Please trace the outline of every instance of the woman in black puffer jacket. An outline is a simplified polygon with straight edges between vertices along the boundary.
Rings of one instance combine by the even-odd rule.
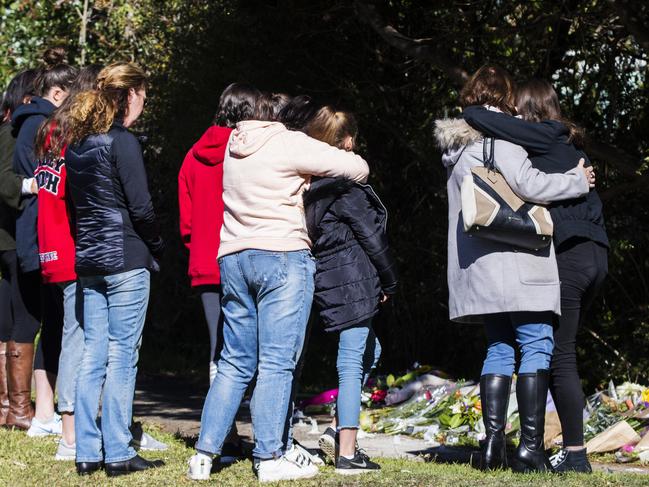
[[[386,233],[387,211],[370,186],[339,178],[314,179],[304,197],[307,228],[313,245],[312,252],[316,259],[315,291],[314,298],[327,331],[340,331],[337,363],[339,386],[336,419],[321,437],[319,443],[324,452],[335,462],[337,472],[345,474],[379,469],[378,465],[356,449],[356,438],[359,425],[361,387],[380,356],[380,345],[372,328],[372,318],[378,313],[379,305],[396,292],[397,282],[396,267],[389,248]],[[357,131],[356,124],[351,114],[336,111],[329,107],[323,107],[305,129],[307,134],[341,148],[352,151]]]

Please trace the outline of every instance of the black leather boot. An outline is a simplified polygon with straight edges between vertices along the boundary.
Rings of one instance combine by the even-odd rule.
[[[535,373],[518,374],[516,389],[521,429],[520,442],[512,463],[512,469],[516,472],[549,472],[554,471],[544,448],[544,430],[546,401],[549,384],[549,370],[539,370]]]
[[[483,420],[486,432],[486,437],[481,449],[480,469],[485,470],[502,469],[507,467],[506,448],[505,430],[511,383],[511,377],[499,374],[487,374],[480,377],[480,392]]]

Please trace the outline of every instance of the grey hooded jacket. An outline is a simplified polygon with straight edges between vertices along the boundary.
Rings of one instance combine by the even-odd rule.
[[[481,323],[485,314],[528,311],[551,311],[560,316],[560,285],[553,245],[538,251],[529,251],[473,236],[464,232],[461,214],[461,186],[463,178],[470,173],[471,167],[483,165],[483,136],[461,119],[436,120],[435,135],[439,146],[444,152],[441,160],[447,169],[447,185],[449,212],[448,255],[449,314],[452,321]],[[563,174],[546,174],[532,167],[524,148],[502,140],[495,140],[495,163],[513,191],[526,201],[545,204],[554,201],[579,197],[589,192],[589,185],[583,172],[576,168]]]

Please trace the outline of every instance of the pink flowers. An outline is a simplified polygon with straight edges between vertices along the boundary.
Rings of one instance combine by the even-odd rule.
[[[372,394],[370,400],[374,403],[382,402],[385,398],[387,394],[387,391],[382,389],[376,389]]]

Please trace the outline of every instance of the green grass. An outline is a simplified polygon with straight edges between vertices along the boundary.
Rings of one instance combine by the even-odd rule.
[[[73,462],[57,462],[53,460],[57,438],[30,438],[21,432],[0,429],[0,486],[95,486],[99,485],[126,486],[206,485],[231,486],[243,486],[258,485],[249,461],[243,461],[212,475],[211,482],[189,482],[185,477],[187,460],[193,452],[184,442],[171,435],[159,431],[153,426],[147,425],[146,429],[170,445],[170,449],[160,454],[147,453],[142,456],[165,459],[166,464],[164,468],[109,480],[102,471],[87,477],[77,477]],[[312,480],[299,482],[287,482],[283,484],[297,487],[314,486],[451,486],[455,487],[466,486],[502,487],[515,486],[555,486],[567,487],[586,485],[590,487],[607,486],[649,486],[649,476],[634,474],[594,474],[590,476],[578,475],[517,475],[510,472],[494,473],[482,473],[464,465],[442,465],[405,460],[385,459],[378,462],[383,466],[380,473],[351,478],[336,475],[331,467],[324,468],[319,476]]]

